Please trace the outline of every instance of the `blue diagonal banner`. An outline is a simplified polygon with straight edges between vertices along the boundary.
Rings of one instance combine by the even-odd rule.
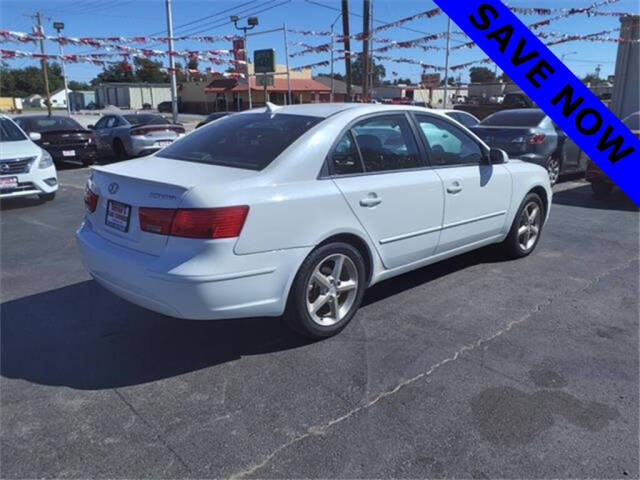
[[[640,205],[640,141],[516,16],[500,0],[468,1],[434,0],[441,8],[532,100],[552,118],[555,122],[636,204]]]

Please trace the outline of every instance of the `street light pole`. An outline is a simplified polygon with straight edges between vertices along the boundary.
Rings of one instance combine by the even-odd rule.
[[[249,53],[247,39],[247,31],[255,28],[258,24],[258,17],[249,17],[247,20],[247,26],[239,27],[237,23],[239,19],[238,15],[233,15],[229,18],[234,24],[235,28],[238,30],[242,30],[244,34],[244,40],[245,60],[247,67],[247,77],[248,95],[249,109],[252,109],[252,101],[251,86],[249,70]],[[255,77],[255,71],[254,74]]]
[[[173,31],[171,7],[171,0],[165,0],[167,22],[169,57],[169,65],[171,85],[172,118],[174,123],[178,123],[177,85],[176,78],[173,37]]]
[[[63,84],[65,92],[66,106],[68,115],[71,116],[71,112],[69,95],[67,79],[65,63],[64,57],[63,44],[61,32],[64,28],[64,23],[60,22],[54,22],[53,27],[57,30],[58,34],[58,39],[62,70],[63,78]]]

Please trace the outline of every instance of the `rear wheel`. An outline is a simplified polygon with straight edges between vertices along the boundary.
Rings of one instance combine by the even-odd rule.
[[[613,185],[608,183],[602,182],[594,182],[590,185],[595,196],[599,198],[606,198],[611,194],[613,189]]]
[[[365,263],[359,251],[349,244],[336,242],[322,246],[313,251],[302,264],[293,283],[284,317],[288,324],[294,329],[305,336],[315,339],[327,338],[340,332],[351,320],[361,303],[364,293],[366,281]]]
[[[505,250],[509,257],[514,258],[520,258],[528,255],[534,250],[538,243],[542,229],[544,220],[544,209],[543,204],[539,196],[534,193],[530,193],[525,197],[515,218],[508,236],[504,243]]]
[[[556,156],[552,156],[547,159],[546,168],[548,173],[551,186],[554,186],[557,182],[560,176],[561,166],[560,160]]]
[[[127,157],[126,151],[124,146],[122,142],[119,138],[116,138],[113,143],[113,150],[117,160],[125,160]]]

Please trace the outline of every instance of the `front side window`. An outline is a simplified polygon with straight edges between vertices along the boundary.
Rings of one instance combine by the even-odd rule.
[[[429,147],[429,158],[433,166],[463,165],[470,164],[478,164],[482,161],[483,153],[478,143],[457,127],[445,121],[436,118],[425,116],[417,116],[418,123]]]
[[[272,114],[264,112],[230,115],[195,131],[163,149],[157,156],[174,159],[216,165],[255,170],[262,170],[267,166],[288,147],[310,129],[324,119],[318,117],[284,114]]]
[[[24,134],[11,120],[4,118],[0,118],[0,142],[4,142],[23,141],[27,139]]]
[[[352,128],[353,133],[361,154],[364,167],[366,172],[386,171],[418,168],[423,166],[414,136],[406,117],[402,115],[389,115],[362,121]]]

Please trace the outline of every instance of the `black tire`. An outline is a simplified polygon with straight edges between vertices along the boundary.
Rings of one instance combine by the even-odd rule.
[[[42,200],[47,201],[51,201],[55,199],[56,196],[56,192],[51,192],[53,193],[39,194],[38,197]]]
[[[124,145],[120,139],[116,138],[113,143],[113,150],[117,160],[126,160],[127,158],[127,154]]]
[[[550,183],[552,187],[557,183],[561,175],[562,165],[561,160],[557,156],[553,155],[548,158],[546,162],[545,167],[549,175]]]
[[[535,193],[529,193],[522,202],[515,217],[508,235],[503,244],[506,255],[510,258],[515,259],[527,256],[535,250],[540,238],[544,224],[545,214],[546,216],[544,205],[539,195]],[[533,244],[524,249],[521,244],[521,240],[518,231],[524,225],[522,224],[524,211],[531,203],[535,203],[539,209],[539,217],[538,230]]]
[[[613,185],[609,183],[603,182],[594,182],[590,184],[594,195],[598,198],[606,198],[611,195],[613,189]]]
[[[360,252],[350,244],[339,242],[324,245],[317,248],[304,260],[297,273],[290,291],[284,316],[284,320],[292,329],[305,336],[316,340],[330,337],[340,332],[351,321],[362,301],[367,282],[365,262]],[[344,255],[350,259],[357,272],[357,278],[355,292],[351,306],[338,322],[331,325],[321,325],[313,319],[307,308],[308,295],[312,295],[310,285],[311,277],[318,266],[323,264],[329,257],[339,254]]]

